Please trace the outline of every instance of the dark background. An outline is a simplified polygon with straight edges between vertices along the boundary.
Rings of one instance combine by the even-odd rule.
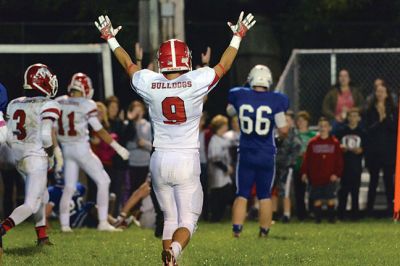
[[[200,62],[200,54],[209,46],[213,48],[211,65],[216,64],[223,51],[229,43],[232,34],[226,24],[228,20],[235,22],[240,11],[252,12],[258,21],[256,30],[252,30],[243,42],[236,64],[211,95],[205,107],[212,115],[225,111],[227,91],[231,87],[242,84],[253,62],[268,64],[272,70],[276,82],[293,48],[367,48],[400,47],[400,1],[378,0],[277,0],[270,1],[254,0],[213,0],[191,1],[187,0],[185,8],[186,22],[186,40],[193,53],[194,66]],[[92,22],[101,14],[108,14],[115,25],[123,25],[123,29],[118,36],[119,43],[133,55],[133,44],[138,38],[138,0],[122,1],[99,0],[86,1],[66,0],[52,1],[48,0],[14,1],[0,0],[0,44],[40,44],[97,43],[102,41]],[[32,55],[0,54],[0,81],[8,88],[10,96],[14,98],[22,94],[23,73],[26,67],[32,63],[41,62],[49,65],[57,75],[59,80],[59,94],[65,93],[65,89],[72,74],[79,71],[88,73],[92,78],[97,89],[94,99],[102,99],[102,76],[99,72],[101,60],[96,55]],[[121,100],[125,108],[132,99],[138,98],[129,87],[129,80],[114,58],[113,60],[114,88],[116,94]],[[146,53],[144,60],[145,66],[154,55]]]

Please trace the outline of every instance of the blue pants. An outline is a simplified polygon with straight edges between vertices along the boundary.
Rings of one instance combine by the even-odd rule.
[[[266,153],[259,150],[249,149],[241,149],[239,153],[236,177],[237,188],[236,195],[246,198],[250,198],[252,189],[254,184],[256,185],[256,190],[257,196],[259,200],[271,198],[271,194],[273,183],[275,176],[275,153]]]

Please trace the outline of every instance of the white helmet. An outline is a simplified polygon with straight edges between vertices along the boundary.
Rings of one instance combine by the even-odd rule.
[[[270,88],[273,83],[272,75],[270,70],[267,66],[263,65],[255,65],[251,70],[248,76],[248,81],[251,87],[258,86],[269,88]]]

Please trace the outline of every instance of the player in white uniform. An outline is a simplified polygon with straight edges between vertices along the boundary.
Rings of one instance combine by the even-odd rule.
[[[72,232],[70,225],[69,203],[73,197],[78,179],[80,168],[97,184],[97,204],[99,223],[98,230],[103,231],[119,231],[107,222],[109,198],[109,189],[110,179],[98,157],[92,152],[89,142],[89,133],[88,126],[90,125],[100,138],[107,143],[126,161],[129,156],[129,152],[115,141],[103,127],[97,117],[97,108],[96,104],[92,99],[93,91],[91,79],[85,74],[81,73],[74,74],[68,87],[68,95],[59,97],[55,100],[61,105],[61,116],[58,125],[57,134],[57,138],[62,147],[64,158],[64,173],[65,185],[62,197],[60,203],[60,216],[61,230],[64,232]]]
[[[245,35],[248,29],[254,25],[253,17],[250,13],[243,21],[243,11],[236,25],[229,24],[234,34],[230,45],[225,51],[218,65],[213,68],[205,67],[192,71],[191,56],[189,49],[184,42],[174,39],[169,40],[161,44],[158,54],[159,73],[148,70],[140,70],[137,65],[133,64],[131,58],[118,43],[115,36],[122,27],[114,29],[108,17],[100,16],[99,21],[95,23],[102,35],[101,37],[106,40],[120,63],[124,68],[130,77],[132,87],[144,100],[148,106],[154,130],[154,143],[155,151],[152,155],[150,169],[156,195],[164,214],[163,249],[162,258],[165,265],[174,265],[183,248],[187,245],[196,226],[198,218],[201,212],[203,195],[200,181],[199,142],[199,124],[202,113],[203,99],[230,68],[237,54],[241,40]]]
[[[4,119],[4,115],[3,113],[5,110],[7,103],[8,100],[6,88],[0,83],[0,145],[6,141],[7,137],[7,128],[6,123]]]
[[[59,119],[60,109],[59,104],[50,98],[56,94],[58,85],[56,76],[52,74],[46,65],[40,64],[35,64],[28,67],[25,73],[24,80],[24,88],[26,93],[26,97],[20,97],[10,102],[7,109],[8,142],[11,146],[17,165],[17,169],[25,179],[26,183],[25,196],[25,200],[24,204],[16,208],[9,217],[4,220],[0,226],[0,242],[3,235],[12,228],[25,220],[33,214],[35,223],[38,240],[37,245],[43,245],[50,244],[46,231],[46,226],[45,207],[49,197],[47,189],[47,173],[48,169],[52,168],[53,162],[52,127],[54,122]]]

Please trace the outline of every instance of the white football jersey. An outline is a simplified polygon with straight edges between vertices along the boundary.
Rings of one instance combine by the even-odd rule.
[[[89,119],[93,118],[97,120],[97,105],[93,100],[87,99],[83,97],[75,98],[65,95],[55,99],[60,104],[61,108],[61,114],[60,118],[58,122],[57,131],[57,138],[61,143],[74,142],[88,142],[89,138],[89,132],[88,127]],[[95,128],[96,132],[100,128]]]
[[[55,121],[59,119],[60,111],[60,105],[55,101],[45,97],[20,97],[10,102],[7,109],[7,115],[8,119],[7,123],[8,131],[8,142],[11,146],[15,154],[16,159],[18,160],[26,156],[35,155],[42,156],[46,156],[46,152],[44,151],[41,133],[41,121],[44,119],[49,119]]]
[[[136,72],[131,80],[131,84],[134,90],[143,98],[149,109],[149,113],[152,123],[154,131],[154,140],[153,145],[155,148],[168,149],[199,149],[199,124],[203,107],[203,98],[217,83],[219,79],[214,69],[208,67],[204,67],[184,74],[175,79],[171,80],[167,80],[163,74],[154,72],[146,69]]]

